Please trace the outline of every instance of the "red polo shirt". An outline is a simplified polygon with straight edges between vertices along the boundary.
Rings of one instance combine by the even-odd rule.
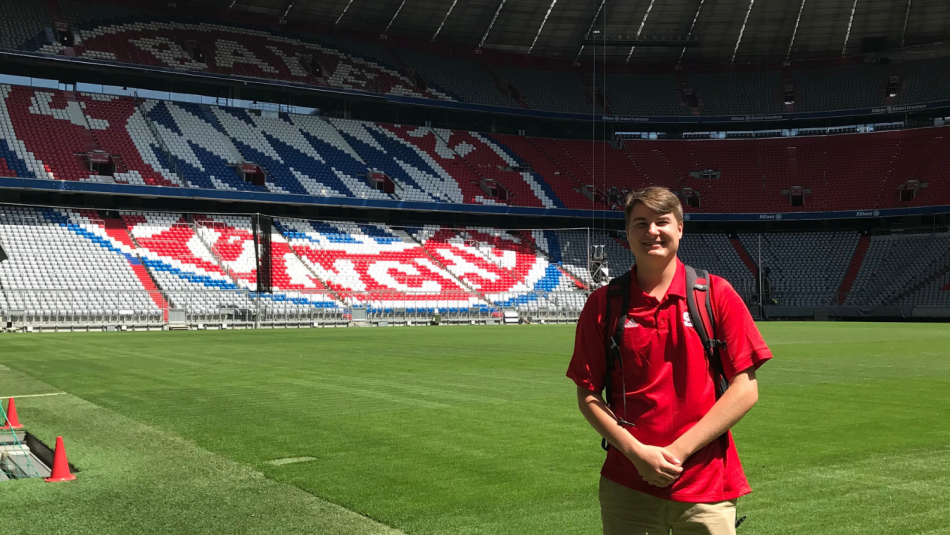
[[[715,389],[700,339],[689,318],[684,264],[677,259],[676,275],[664,298],[659,300],[643,292],[636,281],[636,265],[631,280],[629,321],[625,329],[622,351],[624,378],[617,362],[614,366],[611,407],[622,418],[636,425],[626,429],[643,444],[666,447],[698,422],[715,404]],[[632,462],[615,448],[610,448],[601,474],[614,482],[662,499],[699,503],[733,499],[751,492],[740,463],[730,431],[726,437],[715,440],[688,458],[680,478],[664,489],[643,482]],[[757,368],[772,355],[757,329],[745,304],[726,280],[712,275],[712,296],[717,338],[726,341],[725,349],[720,351],[725,374],[728,379],[750,367]],[[604,326],[607,290],[606,286],[591,294],[578,321],[574,353],[567,374],[576,384],[597,392],[602,391],[605,372]],[[623,377],[626,381],[626,415],[623,406]]]

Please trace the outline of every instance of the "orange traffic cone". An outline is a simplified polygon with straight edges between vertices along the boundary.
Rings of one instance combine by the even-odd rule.
[[[12,396],[9,400],[6,414],[7,420],[0,429],[7,430],[16,429],[20,429],[23,427],[18,420],[14,398]]]
[[[58,436],[57,438],[51,477],[45,479],[46,482],[51,482],[70,481],[76,479],[75,475],[71,474],[62,437]]]

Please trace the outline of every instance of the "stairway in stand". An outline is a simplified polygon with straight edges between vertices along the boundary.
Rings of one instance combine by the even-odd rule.
[[[133,272],[155,305],[163,311],[163,321],[168,322],[168,314],[169,304],[145,266],[138,257],[128,254],[127,259]],[[134,252],[137,248],[125,224],[122,220],[115,218],[102,217],[103,227],[107,235],[119,243],[128,247]]]
[[[839,288],[837,296],[837,305],[844,305],[866,255],[868,249],[870,245],[870,236],[863,234],[860,238],[846,273]]]

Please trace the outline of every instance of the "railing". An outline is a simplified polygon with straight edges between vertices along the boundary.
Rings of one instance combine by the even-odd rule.
[[[236,272],[231,269],[230,264],[224,258],[209,237],[204,234],[209,230],[217,230],[223,233],[227,227],[223,222],[211,220],[193,220],[192,225],[192,230],[202,243],[211,253],[217,265],[236,286],[240,286],[242,281],[238,276]],[[243,281],[246,285],[249,281]]]
[[[153,122],[149,117],[144,105],[145,101],[136,94],[134,98],[137,112],[141,115],[143,119],[165,156],[168,163],[171,167],[170,171],[179,179],[184,187],[193,187],[190,183],[180,171],[177,162],[176,158],[166,144],[164,139]]]
[[[156,291],[117,289],[83,290],[55,288],[37,289],[3,289],[0,293],[0,328],[11,330],[102,330],[110,328],[139,330],[162,329],[178,326],[221,328],[307,327],[358,324],[377,324],[384,321],[390,324],[430,323],[435,319],[449,324],[490,323],[501,318],[503,310],[516,310],[528,322],[574,322],[579,315],[587,296],[585,292],[526,292],[491,294],[492,305],[476,300],[468,293],[431,295],[402,292],[345,292],[337,294],[325,290],[293,291],[276,294],[259,293],[245,289],[194,291]],[[161,308],[156,303],[174,303],[175,307]]]

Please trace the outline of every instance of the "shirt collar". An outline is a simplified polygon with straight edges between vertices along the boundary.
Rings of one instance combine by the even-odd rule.
[[[686,298],[686,279],[685,266],[677,256],[676,261],[676,272],[670,286],[667,291],[667,297],[672,296],[677,296],[681,298]],[[634,264],[631,271],[631,290],[638,293],[642,293],[642,289],[640,288],[636,278],[636,274],[637,266]]]
[[[675,295],[681,298],[686,298],[686,277],[685,266],[677,256],[676,261],[676,272],[673,280],[667,292],[668,295]]]

